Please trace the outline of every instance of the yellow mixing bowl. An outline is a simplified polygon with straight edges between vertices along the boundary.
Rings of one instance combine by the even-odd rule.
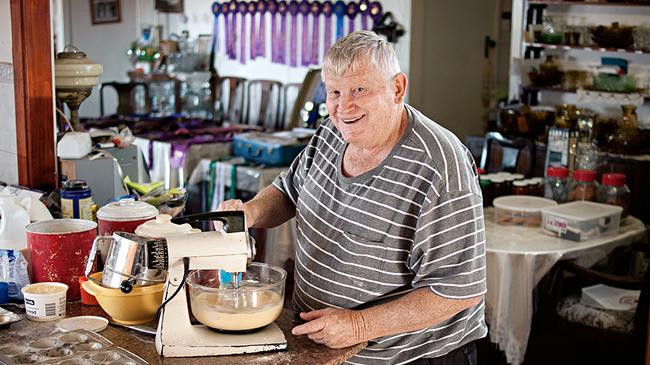
[[[94,295],[102,309],[116,322],[129,325],[146,323],[155,319],[157,309],[162,302],[164,283],[148,286],[136,286],[130,293],[126,294],[119,289],[103,287],[95,282],[101,282],[101,277],[102,273],[98,272],[90,276],[97,281],[88,280],[82,284],[84,289],[90,294]]]

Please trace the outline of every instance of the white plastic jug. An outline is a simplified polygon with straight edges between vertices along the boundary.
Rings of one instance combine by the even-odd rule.
[[[25,250],[27,247],[25,226],[30,223],[29,213],[24,208],[17,204],[12,196],[5,193],[0,193],[0,249]]]

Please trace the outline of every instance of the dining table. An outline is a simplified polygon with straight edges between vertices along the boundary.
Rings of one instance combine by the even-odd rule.
[[[579,266],[591,267],[605,257],[617,247],[631,244],[640,240],[645,233],[646,228],[643,222],[635,217],[629,216],[623,219],[617,232],[607,235],[580,241],[562,239],[547,232],[540,227],[533,227],[496,224],[494,217],[494,208],[489,207],[484,210],[486,237],[487,291],[485,298],[486,306],[485,315],[489,330],[489,339],[503,351],[509,364],[517,365],[523,363],[530,334],[534,310],[534,290],[545,275],[550,272],[554,265],[561,260],[574,260]]]

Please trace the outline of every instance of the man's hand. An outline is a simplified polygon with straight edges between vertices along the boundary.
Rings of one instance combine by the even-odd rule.
[[[253,223],[249,210],[243,202],[242,200],[236,199],[232,199],[221,202],[216,211],[244,211],[247,226],[251,227]],[[219,221],[214,221],[214,225],[216,230],[220,230],[223,228],[223,224]]]
[[[324,309],[300,313],[300,317],[308,322],[304,324],[294,327],[292,331],[292,335],[305,335],[313,341],[327,346],[331,348],[342,348],[354,345],[365,340],[365,329],[363,317],[359,311],[344,309],[325,308]]]

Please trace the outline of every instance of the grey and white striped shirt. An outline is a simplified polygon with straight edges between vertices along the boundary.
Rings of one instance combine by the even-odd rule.
[[[486,292],[485,239],[481,194],[473,160],[470,153],[453,134],[432,121],[410,106],[406,106],[410,118],[406,132],[384,161],[374,169],[355,177],[345,177],[341,172],[342,157],[347,145],[329,119],[319,128],[307,147],[294,161],[288,171],[280,175],[273,183],[295,204],[298,234],[295,267],[294,304],[296,311],[308,311],[326,307],[345,308],[361,308],[383,302],[418,288],[427,287],[439,296],[457,299],[472,298]],[[487,334],[484,318],[484,301],[478,305],[467,309],[449,319],[430,328],[371,340],[366,348],[349,360],[349,364],[406,363],[422,357],[438,357]]]

